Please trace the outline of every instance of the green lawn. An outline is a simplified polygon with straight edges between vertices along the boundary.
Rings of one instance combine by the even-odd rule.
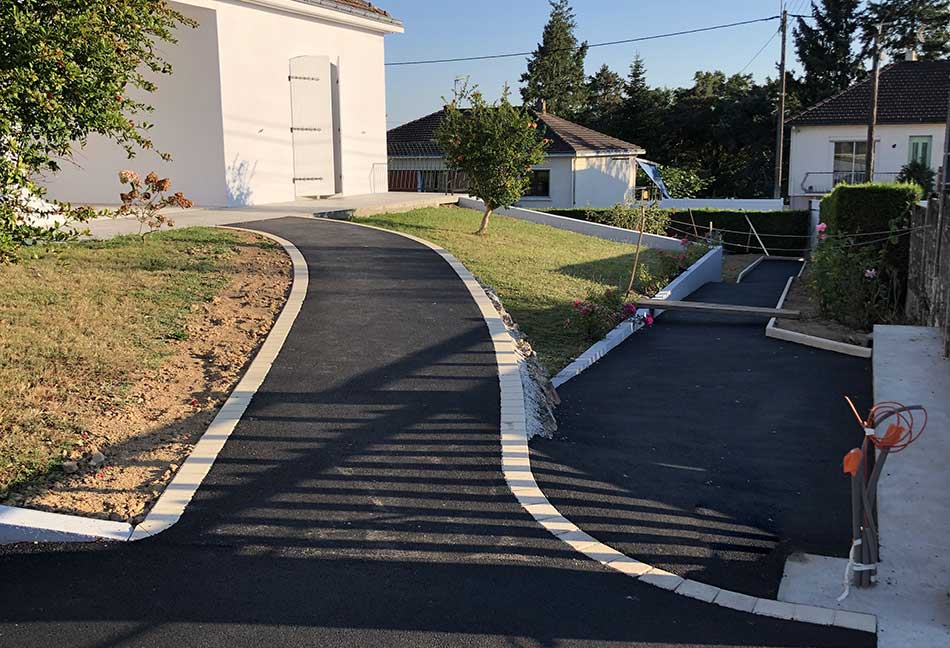
[[[144,243],[134,236],[96,242],[72,242],[47,248],[27,248],[20,263],[0,267],[0,492],[0,498],[10,486],[42,474],[62,459],[63,452],[78,444],[90,417],[123,403],[132,378],[159,365],[174,350],[176,342],[188,337],[186,326],[193,307],[214,297],[230,280],[231,261],[239,245],[273,249],[275,254],[282,253],[270,242],[249,241],[248,235],[211,228],[189,228],[150,235]]]
[[[565,326],[565,322],[572,314],[572,301],[586,298],[591,290],[603,290],[609,287],[626,289],[636,246],[612,242],[511,218],[493,216],[486,236],[474,236],[481,217],[481,212],[455,207],[416,209],[411,212],[360,218],[360,222],[415,235],[442,246],[452,253],[483,282],[495,288],[506,307],[529,338],[541,361],[553,375],[589,346],[592,342],[579,332]],[[635,289],[651,295],[668,282],[671,263],[652,250],[644,249],[641,253],[641,269]]]

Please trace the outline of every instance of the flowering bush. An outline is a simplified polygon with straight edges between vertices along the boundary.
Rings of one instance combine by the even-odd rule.
[[[122,204],[115,214],[121,217],[133,217],[140,222],[139,234],[144,239],[145,234],[158,230],[163,226],[173,227],[175,222],[160,211],[166,207],[175,206],[185,209],[192,207],[194,203],[179,192],[167,196],[171,183],[168,178],[159,178],[155,172],[150,172],[143,182],[135,171],[123,170],[118,173],[120,183],[130,185],[130,191],[119,194]],[[142,232],[145,226],[149,228],[149,232]]]
[[[602,338],[612,329],[624,320],[635,316],[637,308],[634,304],[624,302],[622,291],[610,288],[602,292],[590,290],[585,300],[576,299],[572,304],[573,314],[565,322],[566,327],[579,331],[585,339],[592,342]]]
[[[691,243],[683,239],[681,243],[681,251],[673,251],[657,250],[653,261],[648,264],[641,264],[634,285],[635,291],[643,295],[654,295],[666,285],[673,278],[688,268],[706,253],[709,248],[703,243]]]
[[[824,239],[813,254],[808,279],[808,287],[817,300],[819,308],[823,315],[854,329],[870,331],[875,323],[892,323],[900,320],[901,310],[897,284],[882,266],[882,251],[873,245],[854,245],[853,239],[833,237]]]

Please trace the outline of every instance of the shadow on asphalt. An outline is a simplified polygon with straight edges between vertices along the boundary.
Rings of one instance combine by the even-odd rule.
[[[845,557],[850,541],[849,486],[840,469],[841,457],[862,438],[842,396],[849,395],[862,407],[871,405],[870,361],[765,338],[765,318],[666,311],[651,328],[634,335],[584,373],[560,387],[559,439],[532,441],[532,465],[543,491],[566,516],[598,539],[634,557],[686,577],[749,594],[775,598],[787,554],[793,550]],[[774,306],[789,276],[798,272],[798,262],[761,263],[741,284],[706,284],[689,298],[696,301]]]
[[[542,529],[514,500],[500,471],[499,389],[495,359],[486,327],[463,285],[440,258],[408,240],[344,224],[285,218],[256,225],[296,242],[311,264],[311,289],[283,351],[180,522],[164,533],[136,543],[117,545],[20,545],[0,548],[0,645],[21,648],[60,645],[91,647],[120,646],[593,646],[605,645],[874,646],[871,635],[752,616],[699,602],[638,582],[582,557]]]

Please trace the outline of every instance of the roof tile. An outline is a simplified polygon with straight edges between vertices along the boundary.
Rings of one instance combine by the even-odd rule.
[[[933,61],[902,61],[891,64],[881,69],[879,82],[877,124],[943,123],[947,120],[950,91],[950,60]],[[864,124],[868,122],[871,95],[871,84],[869,78],[811,107],[786,122],[790,125]]]

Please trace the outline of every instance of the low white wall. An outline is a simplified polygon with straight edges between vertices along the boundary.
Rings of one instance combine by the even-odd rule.
[[[784,206],[783,199],[718,199],[712,198],[678,199],[673,198],[660,200],[660,208],[695,209],[709,208],[737,210],[764,211],[782,210]]]
[[[632,244],[637,244],[640,235],[638,231],[620,228],[517,207],[496,209],[494,213],[501,215],[515,218],[616,242]],[[641,244],[645,247],[673,251],[678,251],[683,249],[679,239],[654,234],[644,233]],[[484,203],[477,199],[463,196],[459,198],[458,206],[476,210],[484,210]]]
[[[722,246],[717,246],[708,252],[654,296],[654,299],[672,301],[681,300],[706,283],[722,281],[723,251]],[[665,311],[655,309],[653,314],[658,315]],[[644,308],[637,312],[645,312]]]

